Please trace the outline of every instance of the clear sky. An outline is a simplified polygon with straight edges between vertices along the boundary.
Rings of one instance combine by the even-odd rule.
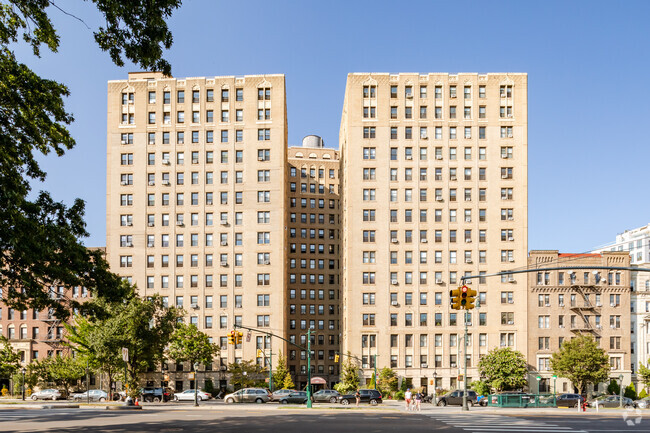
[[[650,150],[648,135],[650,112],[650,46],[650,1],[392,1],[258,1],[186,0],[171,20],[175,43],[167,55],[176,77],[286,73],[289,138],[290,145],[299,145],[304,135],[320,134],[328,147],[336,147],[347,72],[525,72],[529,74],[529,248],[581,252],[614,240],[616,233],[650,223],[650,202],[644,194]],[[133,65],[118,69],[95,44],[90,30],[80,22],[52,8],[51,13],[62,39],[59,54],[45,54],[37,60],[23,47],[16,47],[20,59],[44,76],[66,83],[72,92],[66,106],[77,119],[72,128],[78,146],[63,157],[47,156],[42,162],[49,175],[42,187],[52,192],[55,198],[70,204],[76,196],[87,202],[88,246],[105,246],[106,120],[106,81],[126,78]],[[83,19],[93,30],[102,22],[91,4],[77,0],[58,0],[57,6]]]

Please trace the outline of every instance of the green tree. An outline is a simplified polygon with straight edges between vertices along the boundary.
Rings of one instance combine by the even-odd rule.
[[[398,390],[398,378],[394,370],[389,367],[384,367],[379,371],[378,378],[378,387],[382,395],[389,395],[394,392]]]
[[[231,375],[231,382],[235,389],[236,390],[243,388],[251,387],[255,386],[264,380],[264,371],[261,366],[250,360],[245,360],[238,363],[233,363],[229,364],[228,369]]]
[[[635,383],[631,383],[625,388],[624,393],[624,397],[631,398],[629,399],[635,400],[638,398],[634,384]]]
[[[282,389],[295,389],[295,385],[293,381],[290,373],[287,373],[282,384]]]
[[[591,336],[579,335],[572,339],[564,341],[560,349],[552,355],[551,362],[551,368],[557,375],[569,379],[578,390],[580,394],[584,393],[588,384],[597,384],[607,379],[610,369],[608,356],[603,349],[599,347],[595,341]]]
[[[14,350],[8,339],[0,334],[0,378],[9,378],[19,370],[20,366],[20,354]]]
[[[479,380],[477,381],[473,381],[470,385],[471,389],[475,391],[477,394],[486,396],[490,394],[491,392],[491,388],[489,384],[484,381]]]
[[[273,381],[274,389],[284,389],[284,383],[287,375],[289,375],[289,372],[287,368],[286,359],[283,355],[282,351],[279,351],[275,371],[272,375]],[[287,389],[293,389],[292,387]]]
[[[642,389],[640,393],[639,394],[638,398],[641,399],[645,398],[646,396],[647,398],[647,393],[645,389]]]
[[[76,385],[85,375],[86,363],[82,357],[75,357],[69,355],[59,355],[38,360],[28,366],[29,372],[37,377],[38,383],[45,386],[52,384],[59,388],[63,389],[66,396],[69,394],[70,389]]]
[[[349,393],[359,388],[360,381],[358,372],[359,368],[356,360],[351,357],[349,351],[346,360],[343,364],[342,371],[340,375],[340,382],[335,385],[333,388],[343,394]]]
[[[370,385],[369,383],[368,388],[373,389],[374,389],[377,387],[375,374],[373,371],[371,378]]]
[[[48,192],[31,193],[32,181],[43,181],[46,176],[38,161],[40,155],[54,154],[61,156],[76,145],[67,127],[75,120],[65,109],[64,98],[70,94],[66,85],[39,76],[18,60],[13,50],[22,41],[29,44],[34,55],[39,57],[42,45],[56,53],[61,41],[47,13],[61,7],[50,0],[8,0],[0,4],[0,137],[0,260],[0,286],[5,288],[5,304],[20,311],[30,307],[43,310],[51,308],[59,319],[66,320],[72,308],[85,309],[85,305],[74,299],[61,300],[49,295],[51,285],[84,286],[96,295],[117,301],[125,296],[119,277],[110,272],[100,250],[88,250],[80,241],[88,236],[84,219],[84,202],[78,199],[69,207],[53,199]],[[100,48],[108,53],[115,64],[122,66],[125,58],[145,69],[161,70],[167,74],[171,72],[170,64],[162,58],[162,51],[172,45],[172,37],[166,22],[182,0],[133,0],[126,2],[119,0],[91,0],[104,19],[105,25],[94,31],[94,37]]]
[[[220,348],[215,344],[210,342],[209,337],[192,324],[183,324],[178,325],[171,336],[167,350],[169,358],[178,362],[188,362],[193,365],[199,363],[204,365],[211,364],[215,356],[219,354]]]
[[[517,389],[523,388],[526,384],[527,366],[525,358],[523,354],[508,347],[504,348],[496,348],[488,352],[479,362],[478,367],[480,376],[485,378],[486,384],[498,391]]]
[[[620,387],[615,379],[611,379],[609,385],[608,383],[607,390],[608,394],[613,395],[619,395],[620,391]]]
[[[639,366],[637,373],[637,377],[639,377],[641,382],[643,383],[645,388],[650,388],[650,368],[647,367],[640,363]],[[648,364],[650,365],[650,360],[648,360]]]

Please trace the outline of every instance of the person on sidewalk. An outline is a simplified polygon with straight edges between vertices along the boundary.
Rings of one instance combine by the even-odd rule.
[[[355,393],[356,407],[358,407],[360,402],[360,391],[357,389]]]
[[[411,410],[411,407],[412,393],[410,389],[411,388],[408,388],[405,393],[405,408],[407,411]]]
[[[421,404],[423,396],[422,395],[420,392],[417,392],[415,396],[415,410],[420,411],[421,411]]]

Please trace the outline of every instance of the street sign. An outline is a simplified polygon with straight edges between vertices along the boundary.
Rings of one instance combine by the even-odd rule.
[[[246,342],[250,342],[251,340],[251,334],[252,334],[250,330],[247,333],[246,338]]]
[[[124,362],[128,362],[129,358],[128,348],[124,348],[123,346],[122,351],[122,358]]]
[[[195,372],[190,372],[188,376],[189,380],[194,380],[195,378]]]

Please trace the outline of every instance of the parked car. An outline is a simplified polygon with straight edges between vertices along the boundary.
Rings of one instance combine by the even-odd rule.
[[[381,394],[378,390],[370,389],[359,389],[360,397],[360,402],[367,403],[372,405],[376,405],[382,402],[382,398]],[[356,403],[355,393],[350,394],[342,395],[338,397],[339,402],[344,405],[348,405],[352,403]]]
[[[173,397],[174,401],[194,401],[195,395],[195,390],[189,389],[179,393],[175,393]],[[197,401],[208,400],[212,397],[209,393],[200,390],[196,392],[197,396]]]
[[[637,408],[646,409],[650,409],[650,397],[645,397],[645,398],[637,400],[633,403],[635,403]]]
[[[270,401],[278,401],[283,397],[293,392],[296,392],[296,390],[290,389],[280,389],[272,393]]]
[[[438,406],[456,405],[461,406],[463,405],[463,395],[464,391],[460,390],[455,390],[444,395],[438,398]],[[477,404],[477,398],[478,396],[476,392],[468,389],[467,394],[467,403],[470,407]]]
[[[584,401],[584,397],[578,394],[568,393],[570,394],[563,394],[556,398],[556,407],[576,407],[580,404],[581,405]]]
[[[166,402],[172,400],[174,394],[170,388],[158,388],[151,387],[147,388],[141,388],[141,400],[147,402]],[[198,392],[201,393],[201,391]]]
[[[607,396],[604,396],[587,402],[590,407],[595,407],[597,406],[601,408],[604,407],[609,408],[614,407],[618,407],[622,404],[623,407],[628,408],[636,408],[636,404],[631,398],[623,397],[621,401],[619,396],[615,395],[611,395]]]
[[[265,403],[271,400],[271,395],[269,391],[265,389],[261,388],[245,388],[230,394],[226,395],[224,399],[226,403]]]
[[[72,394],[70,398],[75,401],[96,401],[103,402],[108,400],[108,393],[102,390],[94,389],[95,390],[90,390],[79,393]]]
[[[312,395],[312,402],[323,402],[336,403],[340,394],[339,392],[335,390],[324,389],[316,392]]]
[[[305,404],[307,401],[307,395],[306,391],[295,391],[290,393],[283,396],[279,401],[280,404],[286,404],[290,403]]]
[[[45,389],[38,391],[31,394],[32,400],[37,400],[41,399],[46,400],[53,400],[62,399],[63,397],[62,393],[56,389]]]

